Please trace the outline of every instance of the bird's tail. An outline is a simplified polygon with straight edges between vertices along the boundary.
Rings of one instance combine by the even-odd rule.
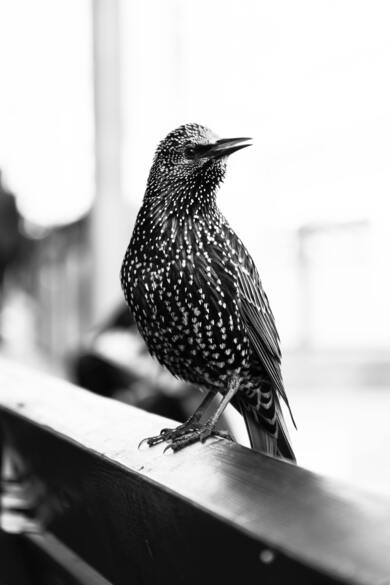
[[[274,412],[275,417],[272,423],[272,428],[267,420],[263,420],[256,409],[252,408],[246,408],[241,402],[240,410],[244,418],[249,436],[250,442],[253,449],[270,455],[287,459],[296,463],[296,458],[291,445],[291,442],[280,403],[278,395],[273,392]]]

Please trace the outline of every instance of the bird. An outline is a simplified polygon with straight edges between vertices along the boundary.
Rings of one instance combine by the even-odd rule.
[[[173,429],[162,429],[159,435],[143,439],[150,446],[165,442],[166,448],[176,452],[195,442],[203,442],[211,436],[229,437],[228,433],[216,429],[217,422],[229,402],[243,415],[252,448],[272,456],[296,462],[281,404],[284,400],[295,424],[282,379],[280,341],[272,311],[253,259],[218,207],[216,195],[225,177],[228,156],[251,145],[251,138],[220,138],[208,128],[196,123],[187,123],[170,132],[158,145],[151,167],[142,204],[121,267],[120,279],[125,298],[150,353],[175,376],[200,388],[204,394],[199,406],[186,422]],[[209,413],[215,395],[221,397],[218,405]]]

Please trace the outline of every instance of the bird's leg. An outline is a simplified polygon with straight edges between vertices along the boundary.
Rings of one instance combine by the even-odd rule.
[[[230,401],[234,396],[239,388],[240,380],[238,376],[234,375],[229,381],[228,387],[227,391],[215,412],[203,425],[199,425],[194,429],[188,429],[188,432],[182,433],[176,437],[170,439],[170,443],[165,450],[171,449],[175,452],[192,443],[199,441],[203,442],[212,435],[220,436],[226,438],[231,438],[228,432],[224,431],[215,431],[216,424]]]
[[[183,429],[187,429],[198,425],[204,413],[207,409],[215,396],[215,392],[209,391],[203,399],[200,404],[195,411],[185,422],[174,429],[162,429],[161,434],[168,433],[172,431],[179,432]]]
[[[162,429],[159,435],[143,439],[139,445],[140,447],[143,443],[147,443],[150,447],[165,441],[168,441],[194,430],[199,426],[199,423],[204,413],[207,409],[212,401],[215,395],[214,391],[209,391],[195,411],[184,423],[173,429],[167,428]]]

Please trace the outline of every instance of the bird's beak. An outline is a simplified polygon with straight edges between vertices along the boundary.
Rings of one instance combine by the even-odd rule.
[[[211,158],[216,159],[228,156],[233,153],[237,151],[246,147],[251,146],[251,144],[241,144],[252,139],[250,138],[242,138],[235,138],[221,139],[216,141],[215,143],[198,145],[194,148],[195,157],[200,158]]]

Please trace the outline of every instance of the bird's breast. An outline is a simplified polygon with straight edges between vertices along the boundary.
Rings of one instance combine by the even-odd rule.
[[[198,234],[188,229],[173,241],[170,237],[158,240],[141,250],[139,245],[129,250],[122,269],[122,285],[138,326],[151,352],[176,375],[193,382],[205,385],[217,385],[246,364],[249,354],[249,344],[241,321],[232,268],[229,264],[229,254],[224,250],[215,251],[209,240],[216,240],[212,234]]]

